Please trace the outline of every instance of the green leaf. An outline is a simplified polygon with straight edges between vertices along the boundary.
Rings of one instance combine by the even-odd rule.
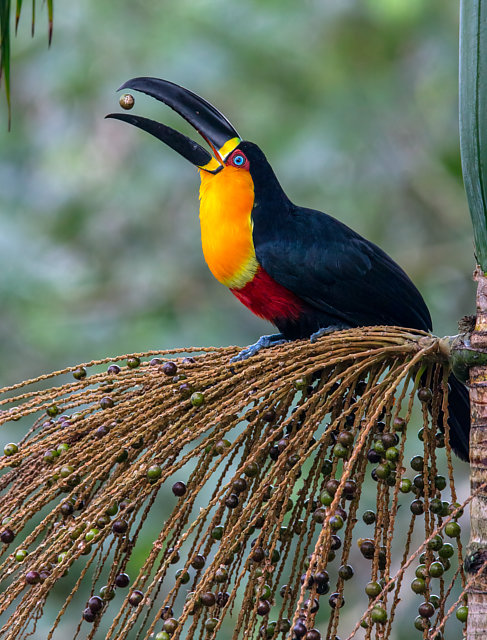
[[[17,33],[18,26],[19,22],[22,5],[22,0],[16,0],[16,7],[15,26],[15,33]]]
[[[8,111],[8,126],[10,130],[11,114],[10,87],[10,14],[11,0],[0,0],[0,81],[3,74],[5,85],[5,89]]]
[[[53,27],[53,0],[47,0],[48,20],[48,45],[51,46]]]
[[[460,137],[463,175],[474,231],[476,258],[483,271],[487,272],[487,0],[461,0],[460,35]]]

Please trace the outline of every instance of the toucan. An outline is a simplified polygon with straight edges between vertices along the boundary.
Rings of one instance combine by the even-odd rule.
[[[260,349],[283,341],[317,336],[332,330],[374,325],[391,325],[428,331],[432,329],[431,317],[421,294],[400,266],[381,249],[338,220],[323,212],[296,205],[287,197],[265,155],[256,144],[242,139],[227,118],[208,102],[193,92],[169,81],[150,77],[137,77],[126,82],[119,88],[142,92],[169,106],[191,124],[207,143],[213,154],[181,133],[159,122],[129,113],[114,113],[106,116],[127,122],[151,134],[176,151],[200,170],[200,219],[203,254],[212,274],[255,314],[275,325],[280,333],[263,337],[238,355],[240,359],[252,356]],[[453,449],[461,459],[468,460],[470,421],[469,399],[466,387],[450,374],[449,413],[450,438]]]

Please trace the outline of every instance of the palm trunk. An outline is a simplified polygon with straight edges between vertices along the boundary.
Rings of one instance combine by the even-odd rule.
[[[460,131],[463,175],[474,229],[475,249],[478,265],[474,276],[478,284],[476,325],[471,337],[471,347],[477,351],[487,353],[487,143],[487,0],[461,0],[460,49]],[[470,368],[470,393],[472,422],[470,444],[471,478],[471,490],[475,495],[471,503],[471,536],[466,555],[465,565],[468,577],[472,582],[468,590],[469,613],[467,627],[467,640],[479,640],[486,637],[487,621],[487,574],[485,570],[487,555],[487,491],[476,492],[487,480],[487,366],[483,365]]]

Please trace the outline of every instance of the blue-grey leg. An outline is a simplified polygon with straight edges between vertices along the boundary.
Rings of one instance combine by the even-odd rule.
[[[279,334],[266,335],[262,336],[256,343],[251,345],[244,349],[235,357],[231,358],[230,362],[235,362],[244,360],[249,358],[253,356],[258,353],[261,349],[266,348],[287,342],[287,341],[280,332]]]

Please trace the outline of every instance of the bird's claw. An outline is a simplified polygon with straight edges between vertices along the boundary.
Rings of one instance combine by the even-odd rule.
[[[237,355],[230,359],[231,363],[245,360],[257,354],[261,349],[285,343],[287,340],[283,338],[282,334],[274,334],[270,335],[264,335],[254,344],[250,345],[241,351]]]

